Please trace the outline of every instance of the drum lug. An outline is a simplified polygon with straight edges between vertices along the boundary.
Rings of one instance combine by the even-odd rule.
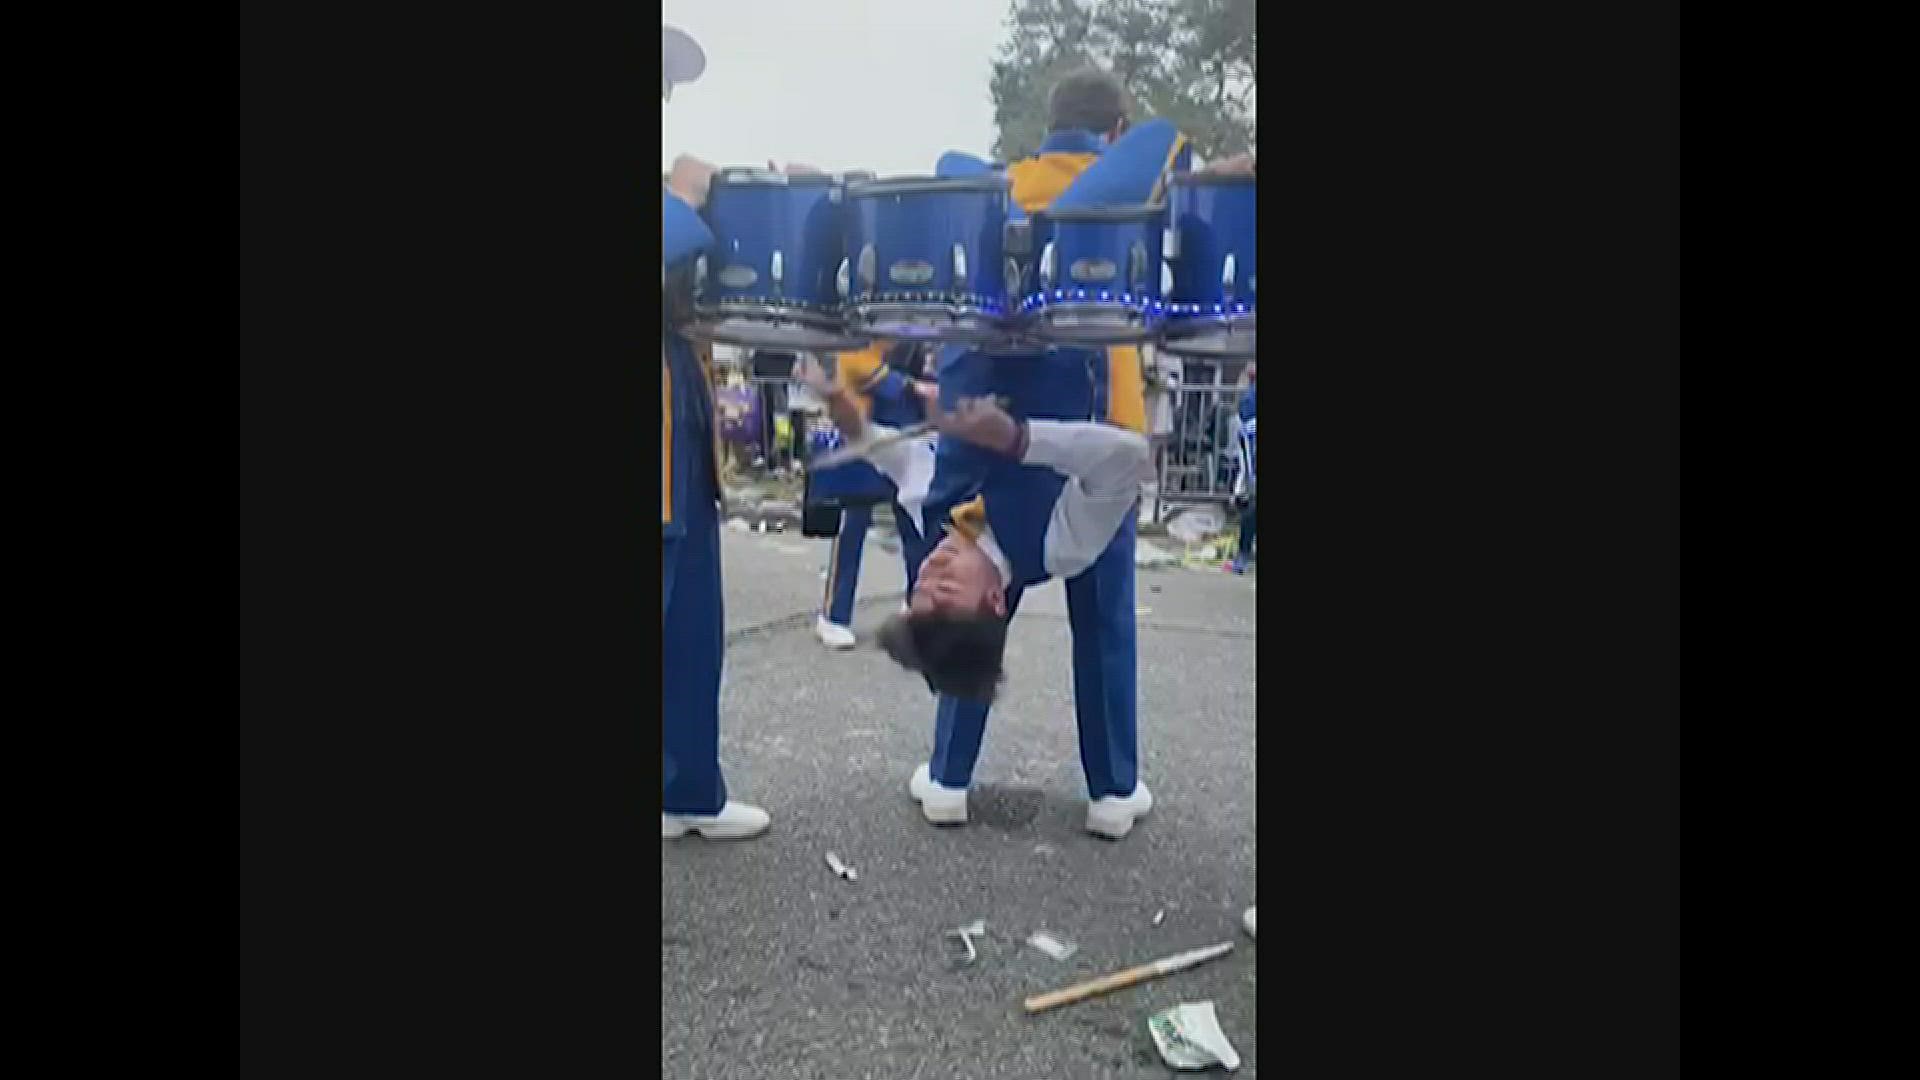
[[[702,254],[697,257],[694,266],[694,289],[697,295],[704,292],[704,288],[707,275],[707,256]]]
[[[1224,299],[1231,301],[1234,294],[1234,284],[1236,276],[1236,260],[1234,255],[1230,253],[1226,257],[1223,265],[1222,278],[1222,287]]]
[[[772,254],[770,264],[770,279],[773,286],[775,297],[782,295],[783,275],[783,252],[777,248]]]
[[[954,243],[952,249],[953,288],[957,292],[963,289],[968,278],[967,271],[967,260],[964,246],[959,243]]]
[[[1136,241],[1131,247],[1129,260],[1128,287],[1135,292],[1143,291],[1148,287],[1146,277],[1148,257],[1144,242]]]
[[[850,295],[851,284],[850,275],[850,261],[844,257],[839,264],[836,276],[836,285],[838,294],[843,301]]]
[[[1050,240],[1043,248],[1040,261],[1040,283],[1043,289],[1049,289],[1053,287],[1055,279],[1055,249],[1053,244]]]
[[[868,244],[862,247],[856,270],[857,278],[862,292],[871,292],[875,287],[877,279],[877,260],[874,245]]]
[[[1170,260],[1177,260],[1180,256],[1180,233],[1178,229],[1169,226],[1163,232],[1163,258]]]

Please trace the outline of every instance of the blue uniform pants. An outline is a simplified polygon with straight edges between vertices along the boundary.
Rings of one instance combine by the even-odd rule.
[[[685,499],[685,533],[663,542],[663,623],[662,654],[663,812],[702,815],[718,813],[728,799],[719,761],[719,696],[724,644],[724,623],[719,518],[711,490],[711,467],[692,470],[709,491]],[[707,448],[697,444],[675,449],[707,459]]]

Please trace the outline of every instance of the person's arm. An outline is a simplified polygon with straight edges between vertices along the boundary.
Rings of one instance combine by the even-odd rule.
[[[916,355],[903,362],[897,353],[889,352],[877,371],[868,383],[866,391],[872,399],[896,405],[916,404],[930,414],[937,404],[938,383],[921,376],[921,364]],[[905,346],[916,353],[918,346]]]
[[[1021,463],[1049,467],[1069,478],[1069,489],[1088,499],[1133,498],[1141,485],[1152,479],[1150,445],[1147,439],[1134,432],[1103,423],[1031,420],[1026,423],[1026,447]]]
[[[939,420],[941,432],[997,451],[1026,465],[1051,468],[1068,479],[1053,508],[1045,538],[1046,570],[1062,579],[1076,575],[1097,560],[1133,510],[1141,485],[1154,477],[1149,440],[1134,432],[1093,421],[1014,420],[994,403],[973,398]]]
[[[1050,574],[1063,579],[1075,577],[1099,559],[1135,509],[1142,484],[1154,479],[1150,442],[1140,434],[1099,422],[1029,421],[1024,464],[1049,466],[1068,478],[1053,508],[1044,541],[1045,567]]]
[[[1155,201],[1168,175],[1180,168],[1190,157],[1187,141],[1170,121],[1155,118],[1132,127],[1077,176],[1053,202],[1051,209],[1142,205]]]
[[[662,257],[663,279],[669,268],[709,246],[713,238],[710,230],[698,212],[704,204],[714,169],[703,162],[684,155],[674,162],[669,179],[663,187],[663,232]]]
[[[953,178],[970,177],[986,175],[994,171],[993,164],[976,156],[958,151],[948,151],[938,159],[935,169],[935,176],[942,178]]]
[[[855,393],[845,385],[828,378],[811,356],[803,356],[796,368],[796,372],[805,385],[824,400],[828,415],[849,446],[857,447],[897,433],[896,429],[869,421]],[[897,442],[875,448],[867,459],[902,490],[912,487],[921,470],[920,456],[929,456],[930,440],[922,439]]]

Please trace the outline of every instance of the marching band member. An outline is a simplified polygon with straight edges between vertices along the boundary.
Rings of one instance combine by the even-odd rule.
[[[719,761],[719,692],[725,640],[719,533],[720,475],[709,357],[670,326],[662,326],[662,657],[663,839],[695,833],[714,839],[739,839],[760,835],[771,823],[765,810],[728,799]],[[668,285],[713,239],[701,216],[714,167],[686,156],[676,160],[663,190],[663,310],[672,316],[681,282]],[[695,80],[705,67],[704,53],[688,34],[663,25],[663,102],[669,100],[673,86]]]
[[[877,344],[865,350],[839,354],[836,364],[836,383],[852,396],[873,423],[901,429],[925,421],[929,409],[937,400],[937,385],[921,374],[922,348],[909,342],[886,346]],[[865,538],[872,521],[872,506],[862,505],[845,508],[829,558],[828,578],[821,611],[814,626],[816,636],[830,649],[849,649],[857,643],[851,623]],[[924,550],[922,537],[915,523],[896,501],[891,504],[901,548],[908,596],[912,592]]]
[[[943,408],[964,398],[1007,397],[1015,415],[1042,423],[1041,461],[1012,465],[967,437],[939,440],[938,471],[927,501],[930,514],[955,526],[923,565],[912,612],[884,634],[897,659],[924,672],[940,694],[931,759],[910,778],[909,790],[933,824],[965,823],[966,799],[1004,649],[1006,624],[1024,587],[1051,574],[1065,579],[1072,641],[1074,700],[1089,801],[1087,830],[1118,840],[1152,807],[1152,795],[1137,774],[1137,661],[1134,592],[1135,505],[1145,470],[1120,467],[1132,446],[1146,447],[1144,375],[1136,346],[1103,349],[1056,347],[1037,354],[1001,356],[968,347],[943,350],[938,375]],[[1035,156],[1007,164],[1014,204],[1025,214],[1055,208],[1155,202],[1169,175],[1189,160],[1185,138],[1165,120],[1130,126],[1124,90],[1111,77],[1088,69],[1065,76],[1049,97],[1050,132]],[[1097,487],[1100,528],[1090,529],[1083,509],[1062,520],[1060,541],[1030,535],[1016,565],[994,556],[1002,529],[1031,531],[1054,520],[1051,507],[1083,503],[1054,496],[1087,480],[1061,481],[1061,471],[1106,461],[1124,489]],[[993,167],[951,152],[939,162],[944,175],[964,175]],[[1096,420],[1106,425],[1074,425],[1083,450],[1058,445],[1066,435],[1050,424]],[[1102,472],[1090,482],[1114,480]]]
[[[1257,527],[1256,420],[1256,367],[1251,361],[1247,368],[1248,386],[1238,405],[1239,427],[1238,437],[1241,465],[1236,477],[1234,493],[1239,507],[1239,534],[1237,555],[1226,565],[1229,572],[1242,575],[1253,558]]]

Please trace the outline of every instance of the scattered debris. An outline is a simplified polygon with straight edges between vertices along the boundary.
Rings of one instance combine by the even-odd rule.
[[[825,856],[825,861],[834,874],[848,881],[857,881],[857,872],[851,867],[843,863],[835,853],[828,851]]]
[[[1137,568],[1156,568],[1178,565],[1181,560],[1180,555],[1166,550],[1149,540],[1139,538],[1135,545],[1135,562]]]
[[[1235,943],[1228,941],[1214,945],[1180,953],[1149,963],[1083,982],[1055,991],[1029,997],[1023,1002],[1027,1013],[1037,1013],[1136,985],[1160,977],[1188,969],[1231,952]]]
[[[1159,927],[1164,921],[1166,914],[1166,909],[1161,909],[1152,917],[1152,926]]]
[[[1148,1017],[1147,1027],[1164,1061],[1173,1068],[1184,1070],[1204,1069],[1218,1062],[1230,1071],[1239,1068],[1240,1058],[1219,1026],[1213,1002],[1205,1002],[1179,1005]]]
[[[1029,936],[1026,943],[1057,961],[1065,961],[1077,951],[1077,946],[1042,929]]]
[[[1033,849],[1033,853],[1037,856],[1045,857],[1054,854],[1057,849],[1052,845],[1045,843],[1037,843]]]
[[[1168,533],[1185,544],[1191,545],[1200,543],[1220,533],[1225,526],[1220,509],[1209,504],[1181,508],[1167,519],[1166,528]]]
[[[751,531],[751,526],[744,518],[738,517],[732,517],[727,523],[727,527],[731,530],[738,532],[747,532]]]
[[[976,961],[978,955],[973,942],[974,937],[984,935],[986,927],[984,920],[976,920],[972,923],[946,932],[945,937],[958,937],[966,951],[965,964],[971,964]]]

